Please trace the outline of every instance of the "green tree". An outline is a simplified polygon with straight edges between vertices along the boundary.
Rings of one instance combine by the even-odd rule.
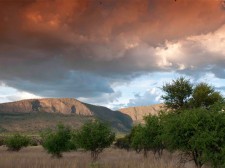
[[[58,128],[54,131],[52,130],[47,130],[41,134],[42,140],[43,141],[42,146],[46,149],[48,153],[52,154],[53,157],[57,157],[58,158],[62,157],[62,152],[69,151],[71,147],[71,143],[70,145],[71,139],[71,129],[68,127],[63,126],[65,125],[60,124],[56,127]]]
[[[186,107],[188,103],[190,97],[192,93],[192,89],[193,87],[189,80],[184,78],[185,77],[181,77],[177,79],[172,81],[172,83],[167,83],[162,86],[162,92],[163,90],[165,94],[160,97],[164,100],[165,105],[170,109],[180,109]]]
[[[77,134],[78,146],[86,150],[91,151],[91,156],[94,162],[95,161],[96,161],[98,157],[98,156],[103,150],[105,148],[109,147],[113,142],[115,138],[115,133],[112,132],[109,126],[99,121],[92,121],[84,124]]]
[[[162,140],[162,128],[160,116],[153,115],[149,115],[144,118],[149,137],[149,145],[150,149],[154,152],[155,155],[157,152],[160,157],[164,148],[164,146]]]
[[[163,148],[163,145],[161,137],[162,129],[160,122],[160,120],[158,116],[150,115],[146,117],[145,118],[145,124],[143,125],[140,124],[134,127],[133,130],[133,134],[131,137],[131,147],[138,151],[138,152],[143,151],[144,155],[146,158],[149,151],[153,151],[155,155],[156,153],[160,156],[161,156]]]
[[[218,167],[224,164],[225,160],[225,114],[221,111],[217,111],[209,110],[202,108],[197,108],[199,109],[184,110],[180,113],[168,113],[163,119],[163,139],[165,144],[167,148],[173,151],[177,150],[181,151],[192,159],[198,168],[200,168],[206,163],[210,163],[213,167]]]
[[[193,90],[192,97],[190,100],[190,106],[196,108],[200,107],[207,108],[211,105],[215,104],[214,103],[222,101],[223,99],[222,95],[218,92],[216,92],[214,88],[208,84],[206,83],[200,83],[196,85]]]
[[[5,143],[9,150],[15,151],[19,151],[21,148],[26,147],[29,145],[30,141],[30,140],[27,136],[23,136],[19,134],[16,134],[7,138],[6,139]]]
[[[147,128],[140,124],[138,125],[133,128],[133,134],[131,138],[131,147],[137,152],[143,151],[144,155],[144,157],[148,157],[147,156],[149,150],[148,141],[148,137],[146,129]]]

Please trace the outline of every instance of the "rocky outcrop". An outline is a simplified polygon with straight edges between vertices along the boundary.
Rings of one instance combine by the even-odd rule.
[[[57,99],[53,98],[48,98],[44,99],[32,99],[19,101],[15,102],[7,103],[0,104],[0,112],[11,113],[28,113],[43,112],[52,113],[75,114],[87,116],[92,116],[93,114],[84,104],[79,101],[75,99],[69,98],[61,98]]]
[[[29,114],[44,114],[43,112],[51,114],[52,113],[59,114],[59,113],[68,115],[72,114],[75,114],[81,116],[76,118],[81,118],[81,117],[85,118],[89,117],[98,119],[102,121],[110,124],[114,130],[122,132],[127,132],[131,129],[133,122],[130,116],[119,111],[113,111],[105,107],[101,106],[97,106],[89,104],[84,103],[72,98],[46,98],[44,99],[31,99],[14,102],[0,104],[0,114],[5,114],[7,115],[12,113],[17,115],[16,116],[22,117],[22,114],[26,115]],[[13,119],[16,121],[12,121],[13,123],[17,122],[15,118]],[[72,116],[75,117],[74,115]],[[54,117],[53,115],[52,118]],[[1,122],[0,125],[1,127]]]
[[[165,105],[163,104],[158,104],[154,105],[146,106],[130,107],[121,109],[119,111],[130,116],[131,117],[133,121],[138,122],[143,122],[143,117],[146,116],[150,114],[155,115],[159,113],[159,111],[164,109],[165,107]]]

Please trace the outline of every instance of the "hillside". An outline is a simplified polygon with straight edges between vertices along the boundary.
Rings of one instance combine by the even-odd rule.
[[[44,99],[32,99],[0,104],[0,132],[13,132],[17,131],[24,132],[35,132],[39,131],[48,127],[54,127],[57,123],[61,122],[76,128],[80,126],[88,120],[94,119],[98,119],[107,123],[111,125],[115,131],[126,132],[130,130],[132,125],[132,120],[129,116],[118,111],[113,111],[105,107],[92,105],[81,102],[75,99],[69,98],[62,98],[58,99],[54,98],[48,98]]]
[[[119,111],[130,116],[131,117],[133,121],[138,123],[143,122],[143,117],[148,115],[151,114],[158,114],[158,112],[164,108],[164,105],[162,104],[154,104],[156,105],[142,106],[132,107],[124,108],[117,110]]]

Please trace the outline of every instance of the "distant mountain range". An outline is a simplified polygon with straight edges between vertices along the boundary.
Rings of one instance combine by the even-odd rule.
[[[76,128],[80,126],[88,120],[98,119],[111,125],[114,130],[120,132],[127,132],[131,129],[133,122],[142,122],[142,117],[149,114],[149,113],[153,114],[157,114],[157,113],[163,105],[158,105],[138,107],[125,108],[117,111],[113,111],[108,108],[101,106],[97,106],[81,102],[75,99],[71,98],[46,98],[44,99],[32,99],[24,100],[13,102],[0,104],[0,132],[36,132],[49,127],[54,127],[58,123],[64,123],[73,127]]]

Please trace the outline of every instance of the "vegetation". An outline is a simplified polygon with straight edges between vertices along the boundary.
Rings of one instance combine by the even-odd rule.
[[[71,146],[70,141],[71,143],[71,129],[68,127],[64,127],[66,126],[59,124],[56,131],[48,130],[46,131],[41,134],[43,141],[42,145],[48,152],[48,153],[52,154],[53,157],[57,157],[58,158],[62,157],[62,152],[69,151]]]
[[[131,147],[137,151],[138,152],[143,151],[144,155],[144,157],[147,157],[148,151],[153,151],[155,155],[156,153],[160,156],[161,156],[163,148],[162,138],[161,137],[162,129],[159,118],[158,116],[157,116],[150,115],[145,118],[145,125],[141,125],[139,124],[138,126],[134,127],[133,133],[131,137]]]
[[[192,96],[190,100],[190,106],[193,108],[209,108],[209,107],[217,102],[219,102],[223,101],[223,99],[222,95],[218,92],[216,92],[214,88],[208,84],[206,83],[200,83],[196,85],[193,90]]]
[[[92,121],[83,125],[81,129],[78,131],[77,136],[77,140],[78,146],[86,150],[91,151],[91,156],[94,162],[98,157],[99,153],[100,153],[104,150],[102,149],[109,147],[113,142],[115,138],[115,135],[107,125],[99,121]]]
[[[193,86],[190,82],[190,80],[183,78],[185,77],[181,77],[177,79],[172,81],[172,83],[167,83],[163,85],[162,90],[163,90],[165,94],[161,96],[164,101],[165,105],[170,109],[180,109],[188,106],[188,101],[191,95],[193,90]]]
[[[191,84],[189,79],[185,79],[184,77],[181,77],[177,79],[172,81],[172,83],[167,83],[163,85],[162,90],[165,93],[161,97],[166,105],[168,109],[179,110],[179,109],[202,108],[207,108],[217,102],[219,102],[223,101],[223,99],[222,95],[213,88],[213,87],[206,83],[200,83],[194,86]]]
[[[9,137],[5,140],[5,143],[8,149],[8,150],[15,151],[19,151],[21,148],[26,147],[29,145],[30,141],[30,140],[27,136],[23,136],[19,134],[15,134]]]
[[[19,152],[9,152],[5,150],[5,147],[0,147],[0,162],[1,168],[14,168],[12,167],[21,168],[80,168],[173,168],[177,167],[177,154],[172,154],[168,152],[164,152],[160,160],[155,158],[153,154],[149,152],[148,158],[143,159],[142,155],[137,154],[136,152],[117,149],[110,148],[104,150],[101,156],[101,160],[97,163],[93,164],[89,153],[81,151],[75,151],[67,152],[63,153],[63,157],[59,159],[52,158],[45,152],[41,146],[36,147],[29,147]],[[193,168],[192,167],[186,167],[188,168]]]
[[[138,152],[143,151],[146,158],[148,151],[161,155],[164,148],[171,151],[180,151],[185,158],[181,157],[182,161],[193,161],[198,168],[202,167],[205,164],[209,164],[213,167],[225,167],[225,123],[224,102],[222,95],[211,86],[206,83],[200,83],[196,85],[192,85],[189,80],[181,77],[169,83],[167,83],[161,88],[164,92],[162,98],[165,102],[167,109],[156,116],[149,115],[144,119],[145,123],[141,125],[134,126],[130,134],[125,137],[129,137],[126,142],[130,143],[129,147],[131,147]]]
[[[129,151],[131,147],[130,148],[131,141],[130,143],[131,140],[129,139],[131,139],[129,135],[124,135],[126,136],[116,139],[116,141],[114,145],[118,148],[120,149],[124,149],[128,151]]]

